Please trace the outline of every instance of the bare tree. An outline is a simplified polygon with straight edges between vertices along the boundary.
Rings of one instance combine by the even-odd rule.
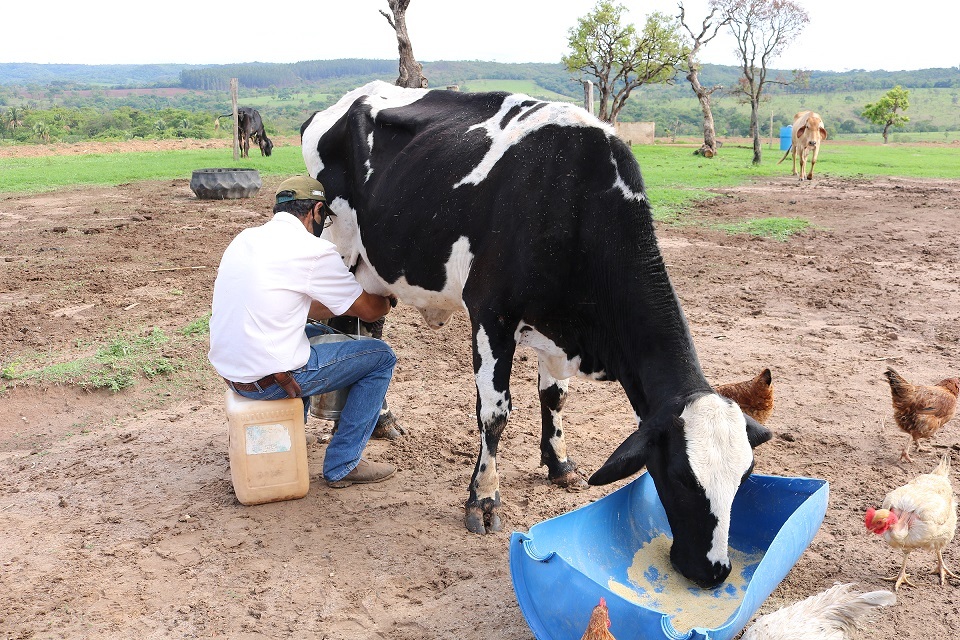
[[[380,12],[395,31],[398,43],[399,55],[399,76],[395,84],[402,87],[413,88],[427,88],[428,84],[427,78],[422,74],[422,65],[416,61],[413,52],[412,44],[408,34],[405,18],[405,14],[411,0],[387,0],[392,16],[380,9]]]
[[[714,19],[719,9],[715,6],[711,7],[709,15],[704,19],[699,33],[695,33],[691,27],[687,24],[684,5],[680,1],[679,6],[680,14],[678,18],[680,24],[690,35],[692,46],[686,49],[685,64],[683,68],[700,105],[703,117],[703,135],[704,143],[697,153],[709,158],[717,154],[717,145],[714,121],[711,104],[711,95],[722,87],[718,85],[704,87],[701,83],[699,77],[701,65],[697,57],[700,49],[716,37],[720,29],[730,21],[729,15]]]
[[[754,149],[753,164],[761,163],[761,147],[759,117],[759,108],[763,91],[767,83],[790,84],[785,80],[772,80],[767,77],[769,65],[800,32],[809,21],[809,16],[803,8],[791,0],[711,0],[710,7],[719,7],[722,17],[729,18],[728,25],[736,40],[742,73],[737,91],[743,94],[751,105],[751,131]]]

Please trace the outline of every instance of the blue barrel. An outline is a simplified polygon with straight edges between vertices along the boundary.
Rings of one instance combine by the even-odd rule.
[[[789,125],[780,128],[780,150],[786,151],[791,148],[792,140],[792,132],[793,126]]]

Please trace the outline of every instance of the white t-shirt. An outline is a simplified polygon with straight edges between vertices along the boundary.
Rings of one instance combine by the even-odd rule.
[[[281,211],[262,226],[245,229],[229,244],[222,257],[214,286],[208,359],[220,375],[234,382],[253,382],[269,374],[297,369],[307,363],[310,347],[304,330],[311,301],[316,299],[336,315],[343,315],[363,292],[362,288],[344,264],[334,244],[311,234],[294,215]]]

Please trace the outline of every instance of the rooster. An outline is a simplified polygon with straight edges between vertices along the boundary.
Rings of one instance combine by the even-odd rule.
[[[954,537],[957,523],[957,503],[950,480],[950,455],[944,455],[938,466],[930,474],[921,474],[909,483],[890,492],[884,498],[881,509],[868,508],[865,520],[867,529],[881,536],[888,545],[903,552],[903,563],[898,577],[888,579],[895,582],[895,592],[905,583],[915,587],[906,571],[906,564],[909,553],[916,549],[925,549],[935,552],[937,559],[937,571],[941,585],[945,584],[946,576],[959,577],[947,568],[944,562],[942,552]]]
[[[960,378],[947,378],[932,386],[912,385],[892,368],[888,367],[885,373],[890,385],[894,418],[898,427],[911,436],[901,453],[900,460],[912,462],[909,453],[915,442],[918,452],[922,451],[919,439],[929,439],[947,422],[954,416],[960,385]]]
[[[770,369],[766,368],[753,379],[746,381],[721,385],[717,386],[715,390],[720,395],[730,399],[737,403],[745,414],[753,418],[763,425],[769,418],[772,412],[774,404],[772,378]]]
[[[609,630],[611,624],[605,600],[602,596],[598,604],[593,610],[586,629],[581,640],[616,640]]]
[[[852,584],[836,584],[832,588],[774,612],[760,617],[744,634],[741,640],[846,640],[853,637],[858,628],[857,620],[875,608],[895,604],[896,595],[888,591],[877,591],[861,594],[851,590]]]

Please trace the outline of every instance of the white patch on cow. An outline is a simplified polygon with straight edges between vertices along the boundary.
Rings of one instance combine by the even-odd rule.
[[[614,166],[616,178],[614,185],[615,188],[619,189],[627,200],[632,200],[638,202],[642,202],[645,198],[643,193],[633,191],[625,182],[619,172],[618,166],[612,154],[611,155],[611,162]]]
[[[403,275],[395,282],[389,283],[379,274],[368,258],[357,221],[357,213],[346,200],[338,197],[329,204],[336,217],[334,223],[324,231],[322,237],[336,244],[347,267],[355,268],[355,277],[365,291],[381,295],[394,294],[405,303],[417,308],[428,325],[435,330],[446,324],[455,312],[464,309],[462,295],[474,258],[468,239],[463,235],[452,245],[449,258],[444,266],[445,276],[444,288],[438,292],[409,284]]]
[[[566,462],[567,458],[567,452],[562,429],[563,429],[562,412],[551,409],[550,413],[554,431],[549,440],[550,445],[560,462]],[[569,381],[568,379],[559,380],[553,377],[545,365],[543,358],[538,358],[539,385],[539,390],[543,391],[555,385],[559,388],[561,394],[565,395],[568,391]]]
[[[302,152],[308,175],[317,176],[324,166],[317,149],[320,138],[342,117],[357,99],[364,98],[370,106],[373,117],[383,109],[406,106],[422,98],[429,91],[425,89],[408,89],[381,81],[375,81],[346,93],[335,105],[315,114],[302,136]]]
[[[481,438],[480,469],[477,475],[474,487],[478,499],[482,499],[487,498],[494,499],[499,489],[499,478],[497,470],[496,458],[491,456],[488,449],[485,438]]]
[[[365,166],[367,170],[365,177],[364,182],[368,182],[373,173],[372,165],[369,157],[365,162]],[[372,155],[374,140],[374,135],[372,130],[368,137],[368,146],[371,157]]]
[[[484,129],[491,142],[490,147],[481,161],[471,172],[454,185],[454,188],[467,184],[478,184],[485,179],[496,164],[512,146],[520,142],[523,138],[547,125],[555,125],[571,127],[594,127],[602,129],[609,137],[615,135],[614,129],[580,107],[565,103],[539,101],[523,94],[512,94],[505,98],[497,114],[485,121],[468,128],[467,132],[477,129]],[[527,101],[533,102],[529,106],[521,107],[519,113],[510,120],[505,128],[501,129],[501,123],[504,117],[510,110]],[[540,107],[525,118],[520,118],[536,107]]]
[[[475,344],[481,363],[475,375],[480,403],[480,420],[484,425],[492,423],[496,416],[507,416],[509,412],[505,392],[495,390],[494,382],[494,371],[497,361],[492,352],[489,339],[485,330],[482,326],[478,328],[475,340]]]
[[[534,327],[522,321],[515,330],[514,337],[517,344],[531,348],[537,352],[540,364],[554,378],[558,380],[565,380],[574,376],[578,376],[593,379],[604,379],[605,375],[604,371],[585,373],[580,370],[581,358],[578,356],[571,358],[554,342],[549,338],[541,333]]]
[[[708,561],[729,564],[728,539],[732,504],[742,478],[752,464],[752,451],[747,437],[745,419],[739,407],[716,394],[707,394],[687,405],[680,416],[684,420],[688,459],[693,472],[709,499],[712,512],[718,521],[713,533],[712,546],[707,555]]]

